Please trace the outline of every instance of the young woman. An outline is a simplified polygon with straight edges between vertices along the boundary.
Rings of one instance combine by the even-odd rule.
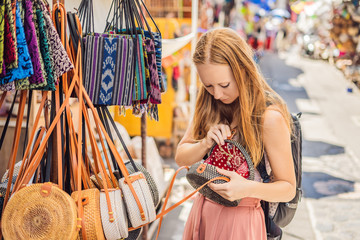
[[[290,115],[284,102],[279,95],[272,90],[261,75],[253,59],[253,52],[243,39],[233,30],[225,28],[210,31],[203,35],[197,44],[193,59],[202,84],[199,93],[194,117],[178,147],[175,159],[179,166],[189,166],[201,160],[210,150],[214,144],[224,144],[224,140],[231,135],[231,130],[235,128],[237,133],[234,138],[244,146],[250,155],[255,166],[264,158],[272,177],[272,183],[262,183],[259,172],[255,171],[255,181],[248,180],[236,173],[218,168],[218,172],[229,177],[230,181],[223,184],[208,184],[211,188],[225,198],[231,201],[242,199],[238,207],[226,207],[218,204],[198,194],[193,206],[186,224],[183,239],[216,240],[222,239],[231,240],[266,240],[266,232],[264,214],[260,205],[260,200],[271,202],[288,202],[295,196],[296,183],[290,143],[291,125]]]

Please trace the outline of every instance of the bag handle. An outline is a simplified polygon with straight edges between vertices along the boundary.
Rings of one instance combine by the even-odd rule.
[[[114,142],[114,138],[113,138],[109,124],[107,120],[108,119],[105,119],[104,115],[101,111],[101,108],[99,107],[97,107],[97,111],[101,121],[102,121],[105,127],[105,128],[109,135],[110,139]],[[116,170],[120,172],[114,156],[112,152],[110,150],[110,154],[113,166],[115,171],[117,171]]]
[[[27,90],[22,90],[20,96],[20,101],[19,106],[16,123],[15,130],[15,138],[14,136],[12,151],[10,157],[9,165],[8,182],[5,196],[3,206],[3,212],[5,208],[10,195],[10,191],[12,182],[13,175],[16,158],[18,150],[19,143],[21,131],[21,127],[23,119],[24,112],[26,100],[27,92]]]
[[[227,182],[231,180],[227,177],[217,177],[209,180],[191,193],[187,196],[170,207],[166,209],[166,206],[170,196],[171,191],[175,182],[176,177],[181,170],[185,169],[189,170],[189,166],[183,166],[178,169],[173,176],[168,190],[165,199],[161,213],[156,216],[155,220],[160,218],[159,226],[157,236],[158,237],[160,231],[162,220],[163,217],[171,211],[186,201],[208,184],[217,180],[222,180],[227,181]],[[135,228],[133,227],[132,227],[127,230],[131,231],[135,230],[149,224],[149,223],[142,225]]]
[[[0,108],[1,108],[4,101],[6,97],[7,93],[8,92],[3,92],[3,93],[0,99]]]
[[[83,26],[85,31],[83,32],[86,34],[92,32],[94,32],[94,21],[93,4],[93,0],[82,0],[78,8],[78,16],[82,26]]]
[[[124,141],[116,125],[114,120],[111,115],[107,107],[105,106],[103,107],[102,108],[102,113],[106,122],[108,123],[108,119],[110,119],[110,122],[116,133],[127,155],[131,164],[136,172],[138,172],[139,171],[135,164],[135,163]]]
[[[138,14],[135,16],[137,16],[138,22],[140,22],[143,29],[143,30],[147,30],[143,27],[142,22],[143,21],[144,21],[148,31],[151,38],[151,39],[155,41],[155,39],[152,33],[151,27],[146,19],[145,15],[142,10],[141,6],[137,0],[133,1],[135,2],[131,2],[134,8],[134,12]],[[157,26],[155,22],[154,22],[155,25],[157,29]],[[148,15],[152,18],[150,14]],[[141,17],[139,14],[140,11]]]
[[[142,5],[146,11],[148,15],[152,21],[156,28],[159,34],[161,35],[161,33],[155,21],[151,15],[150,12],[146,6],[143,0],[141,0]],[[139,1],[140,0],[135,0],[135,1],[138,5],[141,9],[141,5]],[[144,18],[145,20],[145,17]]]
[[[38,125],[42,110],[44,107],[47,100],[47,93],[48,92],[44,91],[42,93],[42,98],[41,102],[39,106],[39,109],[35,118],[32,131],[30,135],[29,142],[33,142],[34,137],[35,137],[37,125]],[[19,182],[23,175],[24,169],[27,168],[28,163],[26,160],[28,159],[28,155],[31,149],[31,145],[29,143],[26,148],[25,152],[23,155],[23,157],[19,172],[19,174],[16,181],[14,185],[14,190],[17,187]]]
[[[0,150],[1,150],[5,137],[8,127],[11,117],[16,100],[17,94],[18,91],[16,90],[13,101],[10,108],[5,124],[3,128],[3,129],[0,140]],[[5,92],[2,97],[3,98],[5,99],[6,93],[7,92]],[[9,169],[9,166],[8,167]]]
[[[78,90],[83,91],[83,95],[85,100],[90,108],[93,114],[93,115],[96,125],[99,129],[104,134],[106,141],[107,141],[110,148],[113,153],[122,173],[123,173],[125,179],[134,197],[140,212],[141,218],[144,222],[146,218],[145,214],[135,190],[129,178],[129,173],[119,153],[118,153],[114,144],[111,140],[104,127],[100,120],[95,108],[90,99],[84,87],[84,86]],[[77,90],[76,88],[75,91]]]
[[[33,90],[29,90],[28,104],[27,113],[26,128],[25,132],[25,136],[23,150],[23,155],[26,148],[28,135],[29,124],[30,114],[32,102],[32,96]]]

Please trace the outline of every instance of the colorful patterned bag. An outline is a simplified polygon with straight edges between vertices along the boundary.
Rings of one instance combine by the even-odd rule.
[[[51,62],[51,58],[49,44],[48,38],[46,32],[46,28],[45,21],[43,13],[38,4],[36,4],[36,8],[37,24],[39,28],[39,39],[41,55],[44,63],[44,66],[47,78],[47,85],[42,88],[42,90],[54,91],[56,90],[55,86],[55,82],[53,72],[53,68]]]
[[[234,140],[225,140],[225,144],[221,146],[215,144],[212,148],[209,156],[205,161],[201,161],[191,166],[191,167],[186,176],[186,177],[190,184],[196,189],[211,179],[221,176],[227,177],[217,172],[216,167],[231,171],[235,171],[242,176],[250,180],[254,180],[254,165],[249,155],[246,151],[244,147]],[[208,198],[222,205],[229,207],[234,207],[238,205],[241,200],[230,201],[224,198],[212,190],[207,186],[198,191]],[[221,180],[217,180],[213,182],[217,184],[225,183],[227,181]]]
[[[16,28],[14,15],[12,11],[11,0],[5,0],[5,19],[6,17],[5,23],[6,25],[6,21],[9,25],[10,35],[11,36],[5,37],[5,46],[6,52],[8,48],[10,53],[12,54],[9,54],[5,53],[6,56],[4,56],[5,60],[5,64],[7,69],[17,68],[18,66],[17,46],[16,33]],[[15,59],[12,58],[14,57]]]
[[[126,36],[115,34],[99,34],[96,33],[87,35],[84,39],[85,44],[84,61],[84,69],[90,69],[90,71],[84,71],[84,85],[94,105],[112,105],[131,106],[132,102],[133,87],[135,72],[134,56],[136,48],[135,47],[134,40]]]
[[[24,24],[25,36],[34,70],[33,76],[32,74],[29,79],[31,88],[35,88],[42,87],[46,85],[46,80],[44,77],[41,64],[40,57],[39,47],[36,34],[36,30],[34,21],[33,12],[33,5],[31,0],[24,0],[24,11],[25,15],[24,20]]]
[[[28,46],[25,37],[24,29],[22,24],[19,7],[17,2],[16,15],[16,28],[17,42],[18,60],[19,60],[18,64],[18,68],[15,68],[7,70],[7,74],[4,78],[0,78],[0,85],[5,85],[6,88],[6,84],[14,82],[16,80],[21,80],[25,79],[30,76],[34,73],[32,64],[28,49]],[[8,87],[7,90],[9,89]]]

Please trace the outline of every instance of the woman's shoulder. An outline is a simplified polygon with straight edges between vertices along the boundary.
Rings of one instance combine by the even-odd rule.
[[[279,109],[273,108],[268,107],[265,111],[263,115],[263,122],[262,126],[263,134],[263,140],[266,145],[270,143],[274,144],[278,140],[282,139],[286,137],[287,138],[291,131],[290,128],[288,121],[281,111]]]
[[[267,107],[263,115],[263,127],[265,128],[269,128],[284,124],[286,125],[286,120],[281,111],[277,106],[272,105],[268,107]]]

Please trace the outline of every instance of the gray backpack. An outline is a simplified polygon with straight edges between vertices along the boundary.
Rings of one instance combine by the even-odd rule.
[[[280,228],[287,226],[290,223],[294,216],[298,205],[298,203],[301,199],[302,193],[301,185],[302,177],[302,137],[301,126],[299,120],[302,113],[299,113],[295,115],[292,114],[292,120],[294,125],[293,132],[291,136],[291,142],[292,154],[294,163],[294,167],[296,179],[296,195],[291,201],[287,202],[280,202],[277,207],[276,211],[273,217],[269,217],[269,203],[265,201],[262,201],[262,205],[264,212],[268,239],[281,239],[282,232]],[[270,177],[267,173],[265,165],[265,159],[263,158],[257,167],[262,179],[265,183],[270,181]]]

